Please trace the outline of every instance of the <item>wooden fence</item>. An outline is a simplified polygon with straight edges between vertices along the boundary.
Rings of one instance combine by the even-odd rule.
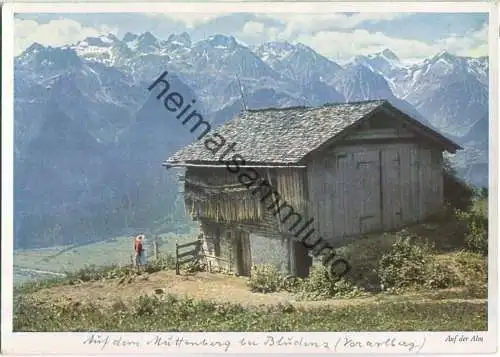
[[[202,243],[201,239],[192,242],[184,244],[180,244],[176,243],[175,265],[176,267],[176,275],[180,275],[180,266],[187,263],[191,262],[195,262],[199,260]],[[185,248],[191,248],[190,250],[182,252],[179,251]]]

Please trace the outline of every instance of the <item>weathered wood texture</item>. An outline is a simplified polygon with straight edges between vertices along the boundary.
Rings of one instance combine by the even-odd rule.
[[[304,185],[304,169],[281,168],[277,169],[250,169],[242,168],[236,173],[231,172],[224,166],[220,168],[188,168],[185,177],[185,205],[188,214],[194,217],[212,219],[219,222],[258,223],[265,222],[268,218],[268,212],[277,207],[276,202],[287,202],[298,211],[307,207]],[[268,181],[263,185],[262,180]]]
[[[202,242],[199,240],[197,240],[192,242],[180,245],[176,243],[175,261],[176,275],[180,275],[180,269],[181,265],[191,262],[195,262],[198,261],[202,252],[201,248]]]
[[[232,252],[231,256],[234,256],[234,262],[235,268],[234,270],[238,275],[249,276],[250,274],[252,264],[251,251],[249,237],[249,233],[244,231],[238,230],[228,230],[226,234],[228,235],[228,242],[231,242],[231,246]]]
[[[441,207],[442,203],[442,154],[440,150],[423,146],[417,143],[396,143],[394,144],[371,144],[337,147],[319,158],[313,160],[308,170],[310,205],[309,209],[315,220],[316,228],[322,236],[338,241],[343,237],[377,231],[396,229],[405,224],[421,221]]]

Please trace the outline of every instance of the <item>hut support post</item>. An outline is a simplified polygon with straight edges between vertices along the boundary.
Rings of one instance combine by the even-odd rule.
[[[179,250],[178,243],[176,243],[176,256],[175,254],[176,258],[175,263],[176,275],[179,275],[180,273],[179,260],[178,256],[179,254]]]
[[[292,236],[288,236],[287,243],[287,249],[289,258],[288,263],[288,269],[290,274],[296,276],[297,274],[294,246],[294,241]]]

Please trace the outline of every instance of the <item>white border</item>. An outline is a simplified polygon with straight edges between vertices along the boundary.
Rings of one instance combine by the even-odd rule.
[[[49,12],[56,13],[118,12],[123,13],[166,13],[170,12],[183,13],[239,13],[244,12],[267,13],[312,13],[323,14],[327,12],[439,12],[453,13],[466,12],[470,13],[485,12],[493,12],[495,8],[494,4],[485,2],[360,2],[317,2],[312,1],[308,2],[280,2],[278,7],[275,2],[201,2],[197,3],[183,2],[157,3],[153,2],[135,3],[124,3],[120,4],[109,2],[102,2],[94,3],[90,2],[78,4],[74,3],[29,3],[7,4],[10,8],[13,4],[14,12],[33,13]]]
[[[325,2],[291,3],[280,2],[279,4],[254,2],[248,3],[175,3],[120,3],[84,3],[80,4],[58,3],[42,3],[4,4],[2,16],[3,34],[2,79],[2,201],[2,293],[1,297],[2,311],[1,331],[2,353],[35,354],[77,353],[82,354],[123,353],[217,353],[225,351],[213,347],[171,348],[148,345],[138,348],[107,347],[102,349],[97,345],[83,345],[82,341],[90,334],[81,333],[12,333],[13,221],[13,56],[8,54],[13,53],[13,14],[23,12],[37,13],[42,12],[62,13],[67,12],[183,12],[203,12],[210,13],[233,12],[287,12],[310,13],[345,12],[489,12],[489,57],[490,61],[489,98],[490,131],[489,144],[489,186],[490,198],[489,202],[490,230],[488,276],[488,322],[489,330],[485,332],[438,332],[328,333],[221,333],[199,334],[193,333],[161,334],[165,336],[181,335],[186,339],[190,339],[232,340],[232,345],[228,353],[370,353],[409,353],[403,348],[365,348],[345,349],[339,340],[348,337],[362,341],[384,340],[389,337],[413,342],[420,346],[418,353],[490,353],[497,350],[497,278],[497,262],[498,172],[497,160],[498,154],[498,104],[498,23],[499,13],[494,3],[463,2],[429,3],[402,2],[394,3]],[[261,344],[257,347],[237,347],[236,342],[243,337],[263,342],[266,335],[303,337],[309,340],[329,341],[330,350],[301,347],[266,347]],[[443,343],[446,336],[456,334],[467,336],[479,335],[483,337],[485,343],[472,345]],[[101,334],[102,335],[145,342],[155,334],[139,333]]]

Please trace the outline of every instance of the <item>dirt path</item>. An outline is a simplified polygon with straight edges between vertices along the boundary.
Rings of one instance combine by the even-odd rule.
[[[74,285],[65,285],[41,290],[31,294],[41,303],[50,302],[64,304],[74,302],[86,303],[93,302],[103,306],[112,304],[119,300],[125,301],[137,298],[142,295],[151,295],[156,294],[155,290],[162,289],[163,293],[192,298],[198,300],[209,300],[219,302],[228,302],[240,304],[244,306],[253,306],[283,304],[290,303],[296,306],[312,307],[329,305],[336,306],[356,305],[366,303],[377,303],[390,300],[395,302],[409,299],[421,301],[422,303],[437,300],[419,295],[393,296],[379,295],[348,299],[335,299],[324,301],[298,301],[293,294],[285,292],[263,294],[251,292],[246,284],[247,278],[201,272],[194,275],[184,275],[176,276],[174,271],[164,271],[156,273],[138,276],[130,283],[126,281],[120,283],[119,278],[106,281],[91,282]],[[484,303],[485,299],[474,299],[472,300],[462,300],[477,303]],[[446,299],[447,302],[459,301],[462,299]]]

